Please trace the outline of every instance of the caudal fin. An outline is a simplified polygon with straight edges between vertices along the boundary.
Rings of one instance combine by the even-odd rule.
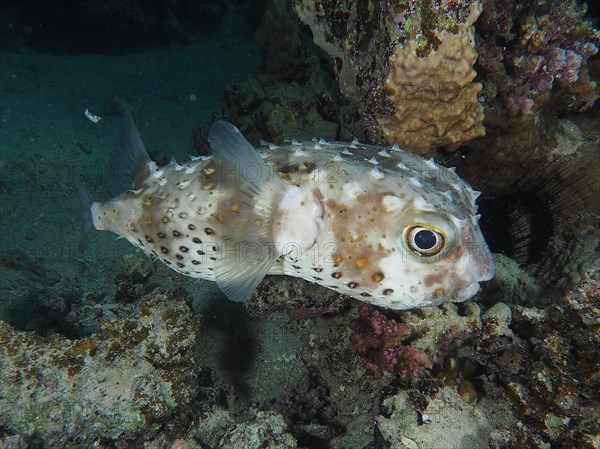
[[[97,231],[96,230],[93,223],[93,219],[91,211],[91,207],[93,203],[93,200],[85,187],[75,174],[73,170],[70,173],[70,180],[74,187],[78,195],[80,202],[80,207],[82,219],[81,234],[79,245],[78,247],[79,253],[83,253],[88,244],[95,235]]]

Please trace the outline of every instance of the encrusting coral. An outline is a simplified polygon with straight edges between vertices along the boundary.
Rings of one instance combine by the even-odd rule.
[[[587,448],[597,447],[600,417],[597,405],[600,398],[600,357],[598,324],[600,320],[600,272],[597,268],[581,274],[582,279],[575,289],[544,309],[521,306],[510,307],[499,303],[488,311],[483,317],[483,332],[475,347],[476,358],[500,384],[504,385],[518,407],[518,422],[511,435],[510,448],[535,447],[570,447]]]
[[[9,323],[0,320],[0,383],[2,387],[0,398],[0,423],[27,438],[37,434],[46,448],[92,447],[97,440],[103,438],[118,441],[143,441],[149,431],[159,430],[165,422],[174,423],[181,408],[198,394],[198,359],[194,350],[198,325],[191,311],[191,296],[182,290],[167,292],[158,289],[142,299],[136,313],[129,318],[105,323],[96,334],[73,341],[55,333],[46,339],[33,332],[16,331]]]

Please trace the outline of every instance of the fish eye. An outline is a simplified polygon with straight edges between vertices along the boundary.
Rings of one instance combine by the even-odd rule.
[[[419,255],[427,257],[437,255],[444,249],[446,240],[443,234],[437,231],[419,224],[417,225],[412,225],[406,228],[404,240],[410,250]]]

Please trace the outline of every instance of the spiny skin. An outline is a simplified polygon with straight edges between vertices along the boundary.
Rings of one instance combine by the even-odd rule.
[[[92,215],[95,228],[113,231],[182,274],[216,281],[215,272],[226,257],[239,257],[248,265],[253,263],[257,245],[270,252],[273,264],[268,274],[284,274],[304,278],[368,303],[391,309],[405,309],[468,299],[478,291],[478,282],[490,279],[494,272],[493,260],[477,224],[475,199],[478,195],[452,171],[415,155],[398,150],[352,143],[326,142],[321,140],[280,146],[270,145],[260,149],[261,157],[285,183],[279,183],[280,194],[274,194],[274,216],[261,216],[268,208],[249,192],[236,190],[235,175],[216,158],[208,157],[181,164],[173,163],[154,171],[139,185],[105,203],[93,203]],[[416,226],[433,230],[442,236],[442,249],[435,255],[423,256],[414,251],[407,233]],[[254,226],[268,226],[266,241],[253,245]],[[251,219],[237,220],[237,215],[242,207],[250,207],[254,214]]]

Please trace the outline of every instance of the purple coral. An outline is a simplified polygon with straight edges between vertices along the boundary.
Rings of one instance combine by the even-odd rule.
[[[363,365],[367,371],[376,377],[381,377],[384,371],[396,373],[403,379],[413,379],[419,376],[421,366],[431,370],[432,363],[424,352],[403,343],[410,334],[409,327],[405,324],[388,317],[374,307],[367,305],[362,305],[359,309],[359,318],[351,323],[352,333],[350,337],[350,350],[364,359]]]
[[[532,82],[535,87],[541,91],[549,90],[552,88],[555,81],[564,86],[574,83],[578,80],[581,66],[587,56],[583,56],[570,49],[565,49],[558,47],[549,47],[545,56],[532,56],[515,58],[518,67],[519,61],[523,61],[527,59],[535,58],[536,63],[532,70],[527,70],[527,64],[523,64],[519,68],[521,74],[525,76]],[[592,55],[598,51],[594,44],[589,44],[588,52]]]
[[[600,35],[584,18],[586,8],[574,2],[559,3],[552,0],[545,0],[536,5],[524,6],[515,10],[521,12],[509,18],[517,31],[511,43],[513,47],[504,54],[509,69],[540,91],[550,90],[557,84],[562,87],[575,83],[579,78],[580,72],[589,58],[597,53]],[[500,10],[493,13],[484,13],[483,22],[489,21],[509,12]],[[482,24],[482,29],[488,29],[487,24]],[[487,0],[485,4],[491,3]]]

